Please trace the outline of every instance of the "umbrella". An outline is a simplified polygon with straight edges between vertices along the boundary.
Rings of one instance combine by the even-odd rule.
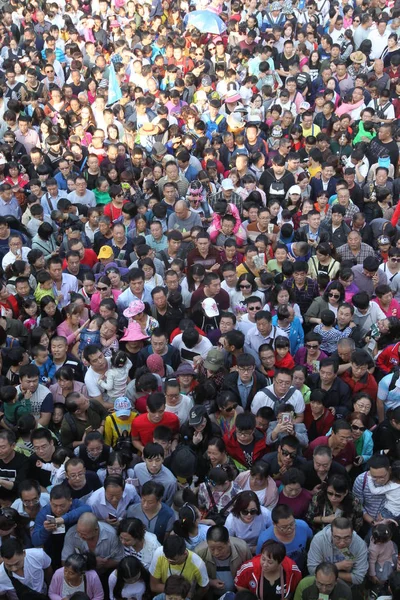
[[[217,15],[213,12],[206,10],[198,10],[189,13],[187,17],[187,24],[193,26],[197,29],[202,33],[209,33],[217,35],[222,33],[226,30],[226,26],[222,19]]]

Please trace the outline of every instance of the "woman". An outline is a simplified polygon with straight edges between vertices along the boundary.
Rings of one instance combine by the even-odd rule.
[[[373,430],[376,425],[376,421],[374,420],[375,408],[375,404],[372,399],[367,393],[363,392],[359,392],[352,397],[353,405],[353,412],[361,413],[367,417],[368,423],[368,429]]]
[[[251,551],[254,553],[258,538],[261,532],[272,525],[271,515],[270,510],[261,505],[257,494],[253,491],[243,491],[236,498],[231,511],[226,521],[225,525],[229,532],[230,536],[238,537],[246,542],[250,547]]]
[[[381,309],[385,314],[386,317],[400,317],[400,305],[398,301],[393,297],[393,293],[389,285],[381,284],[376,287],[375,290],[376,297],[371,300],[376,303]]]
[[[306,404],[309,402],[311,391],[307,384],[306,386],[307,374],[307,369],[301,365],[297,365],[293,370],[293,386],[301,392],[304,400]]]
[[[131,322],[132,320],[139,324],[142,331],[146,335],[150,336],[154,329],[156,329],[159,325],[158,321],[151,316],[147,314],[146,305],[140,300],[135,300],[129,304],[128,308],[123,311],[123,315]]]
[[[391,58],[394,56],[400,56],[400,46],[398,41],[398,37],[397,33],[391,33],[387,40],[387,48],[383,51],[382,56],[382,60],[384,60],[384,67],[387,68],[390,66]]]
[[[327,355],[319,349],[323,338],[318,334],[310,331],[305,337],[305,346],[297,351],[294,359],[296,364],[299,365],[306,366],[308,374],[319,372],[319,364],[322,359],[327,358]]]
[[[105,270],[105,276],[107,276],[111,282],[112,289],[121,291],[121,292],[125,290],[127,286],[127,283],[123,281],[121,275],[119,271],[116,267],[110,267]]]
[[[118,533],[119,539],[124,548],[125,556],[134,556],[141,562],[144,568],[148,570],[152,560],[155,551],[160,545],[155,534],[147,531],[142,521],[136,518],[128,518],[121,521],[118,528]]]
[[[235,480],[243,491],[251,491],[255,493],[259,499],[260,505],[271,510],[278,502],[278,490],[275,481],[269,476],[270,469],[268,464],[263,461],[258,461],[250,468],[252,469],[240,473]]]
[[[149,586],[149,577],[148,573],[144,568],[141,562],[135,556],[126,556],[119,564],[116,570],[111,573],[108,580],[110,600],[122,600],[129,599],[142,600],[146,590],[146,585]]]
[[[230,295],[231,307],[232,310],[237,317],[247,313],[246,305],[244,304],[245,300],[251,296],[259,297],[263,302],[265,297],[263,293],[259,291],[254,276],[249,273],[245,273],[239,276],[236,286],[236,291]]]
[[[351,426],[351,432],[356,451],[356,458],[354,462],[355,466],[359,467],[367,462],[373,456],[373,444],[372,433],[368,428],[369,421],[367,416],[360,412],[354,412],[348,416],[348,421]]]
[[[307,72],[309,74],[311,81],[314,81],[319,75],[321,64],[319,54],[317,50],[315,50],[310,54],[307,65],[303,65],[303,72]]]
[[[196,291],[202,284],[206,273],[205,267],[201,264],[195,263],[188,268],[187,275],[186,279],[182,281],[181,287],[182,295],[188,299],[187,301],[190,305],[190,300],[192,293]]]
[[[98,470],[97,475],[103,484],[107,476],[121,476],[125,482],[125,480],[131,480],[134,476],[134,472],[133,468],[129,468],[132,461],[130,457],[123,453],[118,451],[111,451],[105,467]]]
[[[207,482],[201,483],[199,487],[198,500],[199,507],[207,514],[211,511],[220,511],[225,508],[230,509],[236,496],[242,491],[234,479],[237,473],[228,466],[223,467],[214,467],[208,472]]]
[[[31,547],[31,544],[29,528],[29,523],[30,519],[24,516],[22,516],[13,508],[5,506],[1,508],[0,517],[0,543],[5,540],[11,538],[15,538],[22,544],[24,548]]]
[[[277,309],[279,305],[285,305],[290,304],[294,308],[295,314],[299,319],[302,324],[303,318],[299,306],[295,302],[295,298],[293,290],[289,290],[280,285],[277,285],[272,289],[270,302],[264,308],[265,310],[269,310],[273,316],[277,313]]]
[[[268,540],[263,545],[261,549],[261,554],[243,565],[236,575],[234,582],[238,592],[245,591],[250,591],[254,594],[258,600],[265,600],[265,598],[276,598],[284,596],[285,600],[292,600],[297,586],[302,578],[301,572],[294,561],[287,557],[285,546],[283,543],[272,540]],[[284,595],[280,590],[285,589]]]
[[[359,500],[352,494],[348,478],[344,475],[339,474],[329,476],[326,487],[322,487],[320,491],[314,494],[306,516],[306,521],[312,525],[315,531],[319,531],[334,521],[336,517],[346,517],[352,521],[353,527],[356,532],[360,530],[363,524],[363,510]]]
[[[180,387],[180,392],[185,395],[193,399],[195,390],[198,385],[196,378],[196,373],[192,367],[189,363],[182,363],[177,370],[173,375],[178,379]]]
[[[343,267],[338,271],[338,280],[344,288],[345,292],[345,302],[351,303],[353,295],[359,292],[359,289],[354,282],[354,275],[351,268]]]
[[[317,276],[321,273],[325,273],[329,276],[331,280],[335,278],[340,268],[340,264],[332,257],[329,243],[323,242],[318,245],[316,249],[316,256],[311,257],[308,262],[308,276],[313,279],[317,279]]]
[[[122,476],[112,475],[108,475],[104,482],[103,487],[93,492],[87,502],[98,519],[104,521],[113,526],[117,526],[119,520],[125,518],[128,506],[140,502],[140,498],[138,495],[134,486],[130,484],[125,484]]]
[[[184,539],[188,550],[194,551],[197,545],[207,540],[206,539],[207,532],[210,526],[200,522],[201,518],[201,514],[197,507],[192,504],[186,503],[179,509],[178,518],[175,522],[173,528],[173,532]]]
[[[304,345],[304,332],[299,318],[295,314],[294,309],[290,304],[283,305],[278,305],[277,312],[272,318],[272,325],[277,326],[287,334],[290,345],[290,352],[293,357],[296,353],[296,351]]]
[[[75,454],[83,460],[86,469],[92,471],[97,471],[105,466],[109,458],[112,449],[104,443],[104,439],[102,435],[99,431],[91,431],[84,436],[84,442],[75,449]]]
[[[312,497],[312,493],[304,488],[305,480],[305,476],[303,472],[296,468],[290,468],[282,475],[281,480],[282,488],[279,494],[278,505],[287,505],[292,509],[294,518],[304,520]]]
[[[344,301],[345,295],[345,291],[341,283],[337,281],[332,281],[325,290],[322,296],[315,298],[305,314],[305,322],[314,326],[321,323],[321,313],[325,310],[329,310],[333,312],[337,315],[339,305]]]
[[[49,596],[50,600],[61,600],[69,597],[78,592],[85,592],[90,600],[103,600],[104,594],[102,585],[96,570],[96,557],[92,552],[78,553],[76,552],[67,557],[63,567],[55,571],[51,580],[49,591]]]
[[[88,392],[86,387],[83,383],[76,381],[74,371],[71,366],[65,365],[56,371],[55,377],[58,382],[50,386],[50,391],[53,397],[54,402],[65,404],[65,400],[69,393],[74,392],[80,393],[88,399]]]
[[[81,309],[73,304],[70,304],[65,308],[66,318],[57,328],[57,335],[66,337],[70,353],[73,350],[75,345],[79,340],[79,333],[89,324],[90,320],[84,322],[80,317]]]
[[[156,269],[153,260],[149,258],[145,258],[138,261],[138,267],[142,269],[144,273],[145,277],[145,288],[150,292],[157,286],[163,286],[164,282],[162,277],[156,273]]]
[[[232,473],[237,474],[237,470],[235,465],[231,457],[227,454],[225,444],[221,438],[216,437],[211,439],[207,447],[206,456],[209,462],[210,469],[215,468],[222,468],[229,467]]]
[[[2,280],[0,283],[0,307],[3,312],[4,316],[11,318],[18,318],[19,314],[19,309],[17,301],[14,295],[10,294],[5,283]]]
[[[334,417],[330,410],[324,406],[324,402],[326,394],[323,390],[318,389],[311,391],[309,404],[306,405],[304,415],[304,423],[307,429],[309,442],[311,442],[318,437],[325,436],[331,428],[334,421]]]
[[[53,297],[49,296],[44,296],[40,302],[40,312],[38,320],[38,326],[42,319],[48,317],[52,318],[55,322],[57,327],[63,322],[63,320],[61,312],[58,308],[56,303]]]
[[[53,255],[57,253],[57,246],[52,225],[50,223],[44,222],[39,227],[37,233],[32,240],[32,249],[36,249],[42,251],[44,255],[46,261],[50,259]]]
[[[222,435],[232,432],[235,426],[236,415],[243,412],[243,408],[238,405],[238,399],[235,393],[228,390],[222,392],[217,396],[215,412],[210,414],[210,418],[211,422],[216,424],[220,429]]]
[[[108,276],[102,276],[97,280],[96,287],[96,292],[91,296],[90,305],[90,309],[94,314],[98,314],[100,302],[106,298],[112,298],[116,302],[122,291],[118,289],[113,289],[111,281]]]

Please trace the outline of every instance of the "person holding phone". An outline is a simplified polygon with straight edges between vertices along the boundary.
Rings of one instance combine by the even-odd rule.
[[[352,593],[348,584],[338,577],[339,573],[335,564],[323,561],[317,567],[314,576],[309,576],[302,579],[297,588],[295,593],[294,600],[309,600],[312,598],[318,598],[318,600],[336,600],[339,598],[342,600],[352,600]]]

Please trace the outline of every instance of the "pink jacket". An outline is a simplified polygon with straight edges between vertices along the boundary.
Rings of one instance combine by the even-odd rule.
[[[279,497],[278,489],[276,484],[274,480],[270,477],[268,477],[263,500],[261,501],[261,505],[271,510],[277,505]],[[248,485],[250,477],[250,470],[242,472],[236,477],[235,481],[241,488],[243,490],[249,489]]]
[[[232,214],[236,221],[233,231],[235,234],[236,243],[241,247],[246,240],[246,233],[241,223],[240,215],[237,208],[234,204],[230,203],[228,205],[228,213]],[[210,239],[212,244],[216,244],[215,243],[219,234],[222,220],[221,216],[215,213],[214,212],[212,224],[209,229]]]
[[[86,587],[85,591],[90,600],[104,600],[104,594],[102,585],[96,571],[92,570],[85,573],[86,583]],[[50,600],[62,600],[62,589],[64,577],[64,568],[62,567],[53,574],[48,593]]]

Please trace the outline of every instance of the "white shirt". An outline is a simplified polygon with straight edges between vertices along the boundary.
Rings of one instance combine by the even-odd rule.
[[[272,525],[271,513],[269,509],[268,509],[261,505],[261,514],[255,517],[251,524],[244,523],[240,518],[236,517],[231,513],[228,515],[225,526],[228,530],[231,537],[235,537],[241,539],[251,546],[253,546],[257,543],[259,535],[266,529]]]
[[[22,247],[20,256],[16,256],[10,249],[10,251],[6,253],[2,261],[2,267],[4,271],[8,266],[13,264],[17,260],[22,260],[27,261],[27,256],[31,249],[27,247]]]
[[[182,334],[178,334],[180,335],[175,336],[171,344],[174,348],[178,349],[181,355],[182,362],[188,363],[193,366],[193,358],[196,356],[200,356],[204,359],[206,358],[209,351],[213,347],[211,342],[205,337],[200,335],[199,341],[194,347],[189,349],[182,340]]]
[[[395,111],[389,97],[389,99],[386,100],[383,105],[379,104],[378,109],[378,110],[386,106],[385,110],[383,111],[384,119],[394,119],[395,117]],[[376,110],[374,100],[371,100],[368,106]]]
[[[174,413],[178,418],[181,426],[186,423],[189,419],[189,415],[190,411],[193,406],[194,402],[189,396],[180,393],[180,401],[178,405],[174,406],[169,406],[167,403],[165,408],[166,412]]]
[[[44,593],[44,569],[48,568],[51,564],[51,560],[43,549],[36,548],[34,549],[25,549],[24,570],[24,577],[21,577],[15,573],[12,573],[14,577],[33,590],[40,593]],[[3,594],[9,591],[14,592],[14,588],[8,576],[5,572],[4,563],[0,564],[0,593]]]
[[[257,353],[259,348],[262,344],[269,343],[274,346],[276,336],[282,336],[287,338],[288,336],[286,332],[277,326],[272,326],[271,332],[268,336],[264,337],[260,334],[256,326],[255,326],[247,332],[245,339],[245,343]]]
[[[377,29],[373,29],[368,35],[368,39],[372,42],[372,49],[370,55],[370,59],[379,59],[387,46],[387,41],[390,33],[387,29],[382,36]]]
[[[266,406],[275,409],[275,402],[261,390],[254,397],[251,406],[251,411],[253,414],[257,414],[258,410],[262,407]],[[304,399],[300,391],[296,389],[287,401],[288,404],[292,405],[297,416],[304,413],[305,407]],[[274,385],[272,384],[266,388],[275,396]]]
[[[94,193],[90,190],[86,189],[84,196],[80,196],[74,191],[69,193],[68,198],[72,204],[81,204],[86,206],[90,208],[96,206],[96,201]]]
[[[99,379],[102,375],[94,371],[92,367],[90,367],[86,373],[84,380],[88,393],[89,397],[96,397],[104,395],[104,392],[100,388],[98,384]],[[108,364],[108,368],[110,368],[111,357],[106,358]]]

